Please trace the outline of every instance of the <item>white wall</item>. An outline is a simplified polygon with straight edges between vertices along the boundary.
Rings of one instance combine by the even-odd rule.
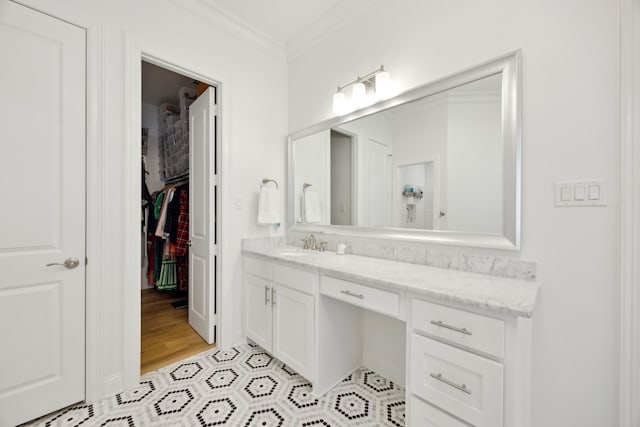
[[[127,367],[123,341],[132,327],[123,323],[123,310],[127,305],[125,289],[129,286],[139,287],[138,278],[126,277],[124,271],[127,261],[121,258],[129,237],[124,234],[123,189],[130,185],[125,179],[126,109],[125,90],[130,83],[125,72],[127,40],[132,40],[145,52],[222,82],[221,136],[228,147],[229,167],[221,175],[233,188],[233,199],[239,207],[222,206],[223,256],[221,292],[231,298],[232,304],[219,308],[226,333],[235,343],[243,340],[242,325],[241,238],[273,234],[273,228],[256,226],[257,195],[263,177],[275,179],[283,186],[285,181],[285,137],[287,133],[287,69],[282,49],[253,40],[246,32],[236,31],[214,14],[209,13],[205,2],[139,0],[135,1],[63,0],[52,2],[44,0],[23,0],[26,4],[90,29],[89,40],[90,105],[97,116],[89,118],[94,127],[90,127],[89,153],[98,152],[98,160],[87,168],[96,175],[106,201],[94,212],[90,208],[91,221],[97,221],[95,241],[99,244],[98,251],[89,255],[88,276],[98,282],[95,287],[100,307],[88,307],[89,316],[98,315],[95,326],[100,332],[98,349],[90,349],[88,357],[100,360],[98,366],[87,366],[90,380],[89,399],[112,394],[131,384],[125,375]],[[89,185],[96,185],[91,177]],[[284,196],[281,209],[284,214]]]
[[[502,124],[501,119],[501,100],[499,96],[489,97],[455,97],[449,98],[448,111],[447,152],[447,185],[443,189],[447,196],[446,214],[447,220],[447,229],[452,230],[500,234],[504,230],[503,221],[503,145],[501,135]]]
[[[372,152],[377,145],[392,146],[393,142],[390,118],[385,112],[372,116],[359,119],[342,125],[337,128],[354,136],[356,140],[356,198],[357,202],[356,213],[356,225],[361,226],[369,226],[375,219],[376,214],[385,218],[384,208],[372,213],[368,206],[377,204],[375,198],[380,196],[380,190],[372,187],[376,186],[370,178],[372,173],[381,174],[381,170],[372,171],[370,163]],[[390,202],[385,204],[391,209]]]
[[[394,141],[393,154],[393,168],[399,181],[394,181],[394,192],[391,197],[394,203],[400,206],[396,213],[396,219],[393,223],[402,226],[406,226],[406,207],[407,199],[397,192],[406,184],[413,184],[403,180],[404,166],[418,163],[431,164],[432,188],[425,192],[423,199],[415,204],[421,218],[428,208],[433,213],[435,202],[435,209],[446,209],[448,201],[447,183],[448,171],[447,167],[448,151],[448,109],[447,96],[443,94],[436,94],[422,101],[414,103],[406,109],[402,109],[392,115],[392,125]],[[434,217],[431,213],[431,221],[409,226],[424,228],[424,224],[432,224],[434,229],[447,229],[447,223],[448,217]]]
[[[296,130],[330,117],[332,96],[336,86],[383,63],[401,91],[521,48],[523,61],[523,178],[522,251],[498,253],[537,260],[541,295],[533,320],[532,426],[616,426],[618,417],[618,319],[619,143],[619,3],[611,0],[522,1],[492,0],[473,2],[426,0],[404,0],[387,3],[379,0],[352,22],[298,56],[289,58],[289,129]],[[609,181],[609,206],[602,208],[555,208],[553,202],[554,181],[602,177]]]

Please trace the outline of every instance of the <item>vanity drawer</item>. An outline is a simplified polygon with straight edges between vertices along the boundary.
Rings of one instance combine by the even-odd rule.
[[[504,321],[497,319],[417,299],[412,299],[412,326],[414,330],[420,332],[501,358],[504,356],[505,325]]]
[[[498,427],[503,426],[503,365],[499,363],[416,334],[411,334],[411,392],[416,395],[475,426]]]
[[[414,396],[411,396],[410,423],[406,425],[413,427],[470,427],[470,425],[442,411]]]
[[[277,264],[275,264],[273,268],[273,281],[293,289],[310,294],[314,294],[315,293],[318,274],[304,270],[299,269]]]
[[[251,257],[245,256],[244,259],[244,269],[245,273],[248,273],[266,280],[271,281],[273,276],[272,262],[259,259]]]
[[[321,280],[320,293],[345,302],[381,313],[396,317],[400,317],[400,298],[399,294],[336,278],[328,276],[322,276]]]

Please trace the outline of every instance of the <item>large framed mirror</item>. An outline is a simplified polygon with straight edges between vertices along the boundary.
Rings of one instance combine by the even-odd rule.
[[[291,230],[396,239],[504,249],[520,249],[521,157],[521,119],[520,50],[416,88],[348,115],[334,118],[289,135],[288,190],[288,221]]]

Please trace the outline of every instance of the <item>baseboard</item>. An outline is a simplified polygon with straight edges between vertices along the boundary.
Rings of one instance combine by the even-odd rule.
[[[234,333],[232,339],[232,346],[235,347],[239,345],[245,344],[247,343],[247,339],[243,332],[239,331],[235,332]],[[225,350],[227,349],[223,349],[221,350]]]
[[[103,397],[109,397],[121,392],[124,391],[124,386],[123,375],[120,373],[109,376],[105,379],[104,386],[104,392],[105,392]]]

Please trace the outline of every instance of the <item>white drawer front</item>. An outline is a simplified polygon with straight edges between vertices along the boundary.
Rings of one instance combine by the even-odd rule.
[[[411,334],[411,392],[456,416],[478,427],[499,427],[503,425],[503,365],[499,363],[416,334]]]
[[[501,320],[417,299],[412,299],[412,325],[413,329],[460,345],[502,358],[504,354],[504,322]]]
[[[328,276],[322,276],[321,281],[320,293],[358,306],[395,317],[400,317],[400,297],[398,293],[391,292]]]
[[[446,413],[434,407],[420,399],[412,395],[411,400],[411,407],[410,422],[407,426],[416,427],[470,427],[470,425],[457,419]]]
[[[317,280],[318,274],[303,270],[289,267],[277,264],[275,264],[273,272],[274,276],[274,282],[281,284],[296,290],[310,294],[314,294],[317,287]]]
[[[244,256],[244,268],[245,272],[264,279],[270,281],[272,280],[273,273],[272,270],[272,263],[268,261],[257,259],[252,257]]]

